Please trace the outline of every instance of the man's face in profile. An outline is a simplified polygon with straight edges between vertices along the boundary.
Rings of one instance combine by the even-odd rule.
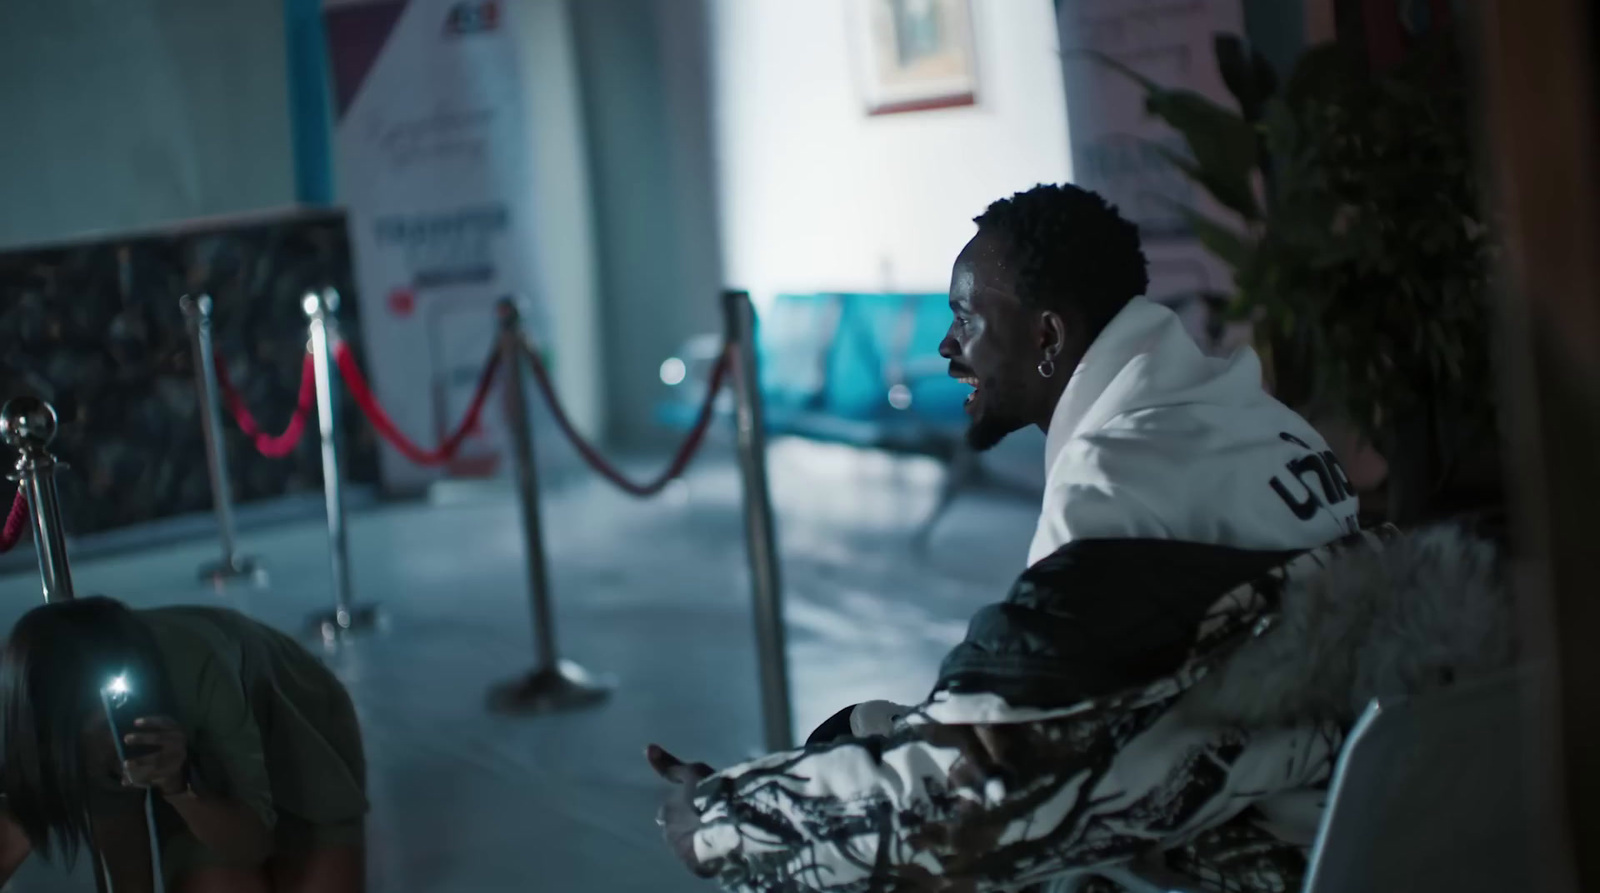
[[[1002,239],[982,232],[965,246],[954,265],[950,290],[952,323],[940,346],[940,355],[950,361],[950,375],[973,387],[965,406],[969,419],[967,440],[975,450],[989,450],[1011,433],[1034,421],[1039,378],[1036,368],[1038,350],[1032,348],[1033,316],[1016,295],[1013,272],[1007,262]]]

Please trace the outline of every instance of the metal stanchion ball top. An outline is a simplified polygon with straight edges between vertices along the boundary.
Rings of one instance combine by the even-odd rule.
[[[55,478],[56,471],[64,466],[47,449],[57,433],[57,414],[47,402],[32,397],[19,397],[8,402],[0,410],[0,438],[21,453],[10,478],[21,483],[27,500],[40,572],[43,595],[47,602],[73,598],[74,594]]]

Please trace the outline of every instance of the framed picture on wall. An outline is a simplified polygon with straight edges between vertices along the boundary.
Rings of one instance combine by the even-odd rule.
[[[857,72],[869,116],[974,105],[977,100],[977,82],[972,23],[971,0],[848,0]]]

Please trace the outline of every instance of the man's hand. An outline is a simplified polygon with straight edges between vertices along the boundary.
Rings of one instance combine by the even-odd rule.
[[[657,824],[661,826],[664,839],[689,869],[699,877],[710,877],[712,873],[699,863],[694,850],[693,838],[700,825],[699,814],[694,805],[695,789],[699,782],[715,773],[709,765],[702,763],[686,764],[656,744],[647,747],[646,756],[653,770],[662,778],[676,786],[665,797],[657,816]]]
[[[126,761],[123,766],[124,784],[132,787],[151,788],[166,796],[174,796],[186,790],[188,786],[185,771],[188,754],[185,734],[177,722],[167,717],[146,717],[135,720],[136,731],[128,733],[124,738],[124,744],[154,747],[155,751]]]

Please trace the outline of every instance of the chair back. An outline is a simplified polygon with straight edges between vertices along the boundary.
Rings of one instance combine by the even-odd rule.
[[[1530,827],[1527,732],[1522,674],[1506,674],[1421,697],[1374,700],[1351,732],[1337,766],[1302,893],[1373,893],[1379,891],[1486,893],[1537,889],[1533,837]]]

